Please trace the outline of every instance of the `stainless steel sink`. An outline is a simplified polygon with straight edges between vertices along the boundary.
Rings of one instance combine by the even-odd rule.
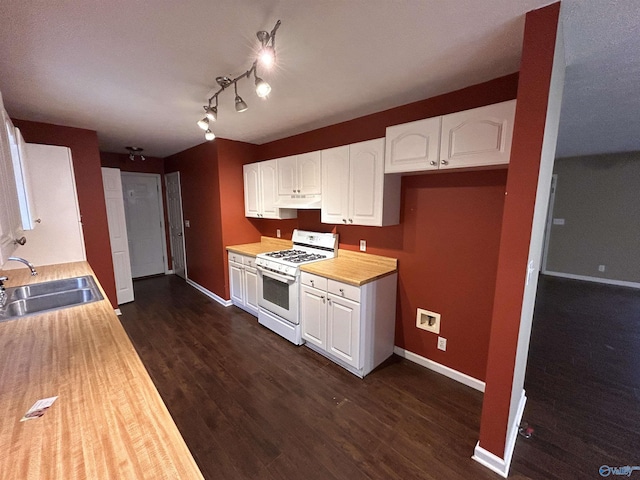
[[[104,299],[92,276],[84,276],[10,288],[6,288],[7,301],[4,307],[0,307],[0,322],[13,319],[89,303]]]

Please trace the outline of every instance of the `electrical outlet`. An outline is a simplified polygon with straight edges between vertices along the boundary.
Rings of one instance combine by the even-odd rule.
[[[190,221],[188,220],[186,220],[184,221],[185,227],[189,228],[190,226]]]
[[[437,347],[439,350],[446,351],[447,343],[447,339],[442,337],[438,337],[438,340]]]
[[[365,252],[366,250],[366,240],[360,240],[360,251]]]
[[[278,229],[277,228],[276,233],[277,238],[281,238],[281,231],[282,230]]]
[[[598,271],[601,272],[605,272],[605,267],[606,269],[605,265],[599,265],[598,267]]]

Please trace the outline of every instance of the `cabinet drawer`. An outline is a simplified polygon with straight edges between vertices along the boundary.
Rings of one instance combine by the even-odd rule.
[[[301,272],[301,282],[302,284],[326,291],[327,289],[327,278],[316,275],[306,272]]]
[[[233,252],[229,252],[229,257],[228,255],[229,261],[240,264],[244,263],[243,262],[243,258],[245,258],[241,255]]]
[[[244,256],[242,258],[243,260],[243,264],[250,267],[255,268],[255,261],[256,261],[255,257],[248,256]]]
[[[327,291],[337,296],[346,298],[356,302],[360,302],[360,288],[356,286],[347,284],[333,280],[329,279]]]

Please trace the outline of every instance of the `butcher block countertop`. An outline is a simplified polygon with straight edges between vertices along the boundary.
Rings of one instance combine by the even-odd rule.
[[[102,291],[105,300],[0,323],[0,479],[49,479],[199,479],[203,478],[181,435],[106,297]],[[52,266],[36,267],[39,275],[32,278],[26,269],[0,271],[0,275],[8,275],[7,287],[91,274],[92,270],[85,261]],[[20,422],[21,418],[37,400],[54,396],[59,397],[42,417]]]
[[[301,270],[353,285],[360,286],[397,271],[397,259],[346,250],[339,249],[337,258],[315,262],[300,266]],[[228,251],[244,255],[253,256],[266,252],[292,248],[292,241],[262,236],[260,242],[226,247]]]
[[[338,249],[338,256],[332,259],[309,263],[300,267],[302,271],[314,274],[357,286],[359,286],[393,273],[397,271],[397,259],[340,249]]]
[[[236,253],[255,257],[256,255],[267,252],[288,249],[292,249],[292,241],[283,239],[263,236],[260,242],[239,245],[229,246],[226,247],[227,250]]]

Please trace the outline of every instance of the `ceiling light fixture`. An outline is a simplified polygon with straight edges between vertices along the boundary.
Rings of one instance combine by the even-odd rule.
[[[132,146],[126,146],[128,147],[124,147],[129,151],[129,158],[131,161],[135,161],[136,155],[138,158],[139,156],[142,161],[146,160],[144,156],[142,154],[143,148]]]
[[[205,139],[209,141],[214,139],[215,135],[211,130],[211,123],[217,121],[218,111],[218,96],[227,88],[233,85],[235,93],[235,110],[242,113],[248,109],[246,102],[238,95],[237,82],[243,78],[248,78],[253,74],[255,82],[255,90],[258,97],[266,99],[271,91],[271,86],[265,81],[257,75],[257,68],[259,64],[267,69],[274,65],[276,60],[275,41],[275,35],[281,23],[279,19],[271,32],[261,31],[257,32],[257,37],[260,42],[260,48],[257,59],[253,61],[252,65],[247,71],[236,77],[232,78],[225,76],[217,77],[216,81],[219,86],[219,90],[210,97],[207,104],[203,107],[205,111],[205,117],[197,122],[198,126],[205,131]],[[215,105],[211,105],[215,99]]]

